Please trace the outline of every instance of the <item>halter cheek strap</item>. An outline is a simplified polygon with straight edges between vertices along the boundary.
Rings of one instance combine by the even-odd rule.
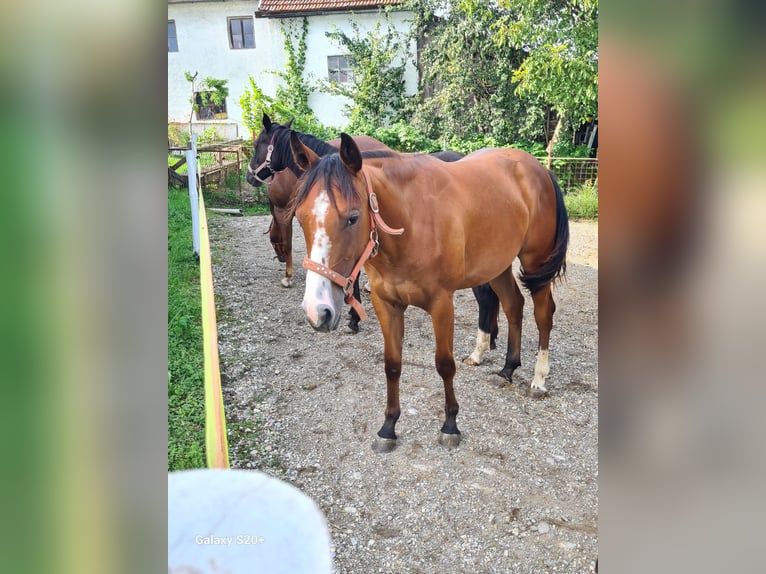
[[[253,171],[253,175],[256,180],[267,185],[273,182],[274,176],[284,170],[282,170],[275,172],[271,167],[271,160],[274,149],[274,142],[276,135],[276,129],[272,136],[267,149],[267,154],[265,160]]]
[[[362,172],[364,176],[368,198],[370,219],[370,237],[363,251],[349,276],[345,277],[330,268],[305,257],[302,264],[304,268],[320,274],[342,288],[345,297],[344,301],[356,310],[361,320],[365,320],[367,315],[361,303],[353,297],[353,286],[361,270],[366,262],[377,255],[379,247],[378,232],[378,226],[382,232],[392,235],[400,235],[404,233],[404,228],[392,228],[383,220],[379,212],[379,207],[377,196],[372,189],[369,178],[363,167]]]

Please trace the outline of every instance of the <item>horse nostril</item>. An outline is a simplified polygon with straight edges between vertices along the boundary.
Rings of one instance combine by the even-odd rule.
[[[333,315],[330,307],[326,305],[321,305],[318,309],[318,313],[319,321],[320,325],[327,326],[331,325]]]

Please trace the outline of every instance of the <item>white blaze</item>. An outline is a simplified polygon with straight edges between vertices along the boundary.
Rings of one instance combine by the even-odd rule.
[[[310,248],[309,258],[315,262],[329,267],[329,253],[331,245],[325,226],[325,219],[330,206],[330,201],[326,191],[322,191],[317,197],[312,212],[315,218],[316,225],[313,243]],[[326,305],[333,306],[332,293],[332,284],[326,277],[307,269],[306,280],[306,287],[302,305],[308,317],[315,325],[318,321],[317,305]]]

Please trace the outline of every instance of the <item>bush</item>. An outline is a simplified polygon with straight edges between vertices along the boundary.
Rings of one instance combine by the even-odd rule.
[[[570,218],[575,219],[598,219],[598,180],[590,180],[564,196],[565,203]]]
[[[408,153],[415,152],[422,152],[427,153],[435,151],[440,151],[443,147],[438,142],[427,137],[421,132],[407,123],[402,122],[398,122],[388,127],[379,127],[367,134],[380,141],[395,150]]]

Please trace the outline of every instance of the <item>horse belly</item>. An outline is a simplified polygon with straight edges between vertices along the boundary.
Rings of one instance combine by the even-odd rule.
[[[499,275],[509,268],[521,249],[524,239],[527,226],[527,217],[524,211],[516,209],[497,210],[491,221],[482,215],[477,218],[472,228],[464,230],[464,281],[460,288],[467,288],[487,282]]]

